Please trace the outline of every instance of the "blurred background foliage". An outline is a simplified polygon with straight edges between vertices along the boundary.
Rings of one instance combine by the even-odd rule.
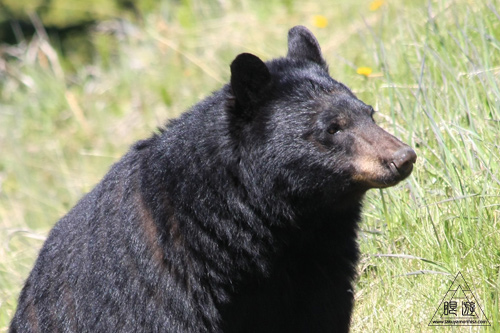
[[[0,3],[0,19],[1,33],[0,38],[10,40],[18,39],[18,41],[24,37],[18,33],[32,31],[32,15],[37,15],[43,25],[49,30],[64,31],[73,28],[79,28],[94,22],[115,18],[138,19],[145,13],[152,11],[157,7],[158,1],[152,0],[75,0],[71,1],[65,0],[2,0]]]
[[[192,20],[198,15],[216,15],[224,12],[225,1],[210,0],[205,2],[189,0],[171,0],[167,1],[147,0],[24,0],[0,0],[0,41],[11,44],[15,44],[31,38],[35,32],[43,29],[56,47],[64,56],[73,57],[77,53],[80,60],[89,61],[94,45],[89,38],[89,32],[94,32],[101,28],[109,31],[109,26],[121,25],[130,26],[142,25],[146,16],[153,12],[160,12],[166,19],[174,18],[184,27],[193,26]],[[109,22],[103,26],[99,27],[101,22]]]

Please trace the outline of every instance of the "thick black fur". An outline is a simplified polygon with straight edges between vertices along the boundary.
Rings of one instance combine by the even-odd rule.
[[[348,330],[353,302],[352,282],[358,257],[356,234],[363,194],[370,187],[355,178],[354,155],[363,152],[354,148],[355,135],[347,128],[372,128],[370,108],[356,98],[350,90],[329,76],[317,41],[307,29],[299,26],[290,30],[288,56],[265,63],[251,54],[240,54],[231,65],[231,82],[166,126],[162,133],[135,144],[94,189],[81,200],[52,230],[21,293],[17,311],[11,323],[10,332],[344,332]]]

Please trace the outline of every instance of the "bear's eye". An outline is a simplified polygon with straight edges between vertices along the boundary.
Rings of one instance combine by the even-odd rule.
[[[328,127],[327,132],[330,134],[334,134],[340,131],[341,129],[339,125],[340,124],[334,123],[332,124]]]

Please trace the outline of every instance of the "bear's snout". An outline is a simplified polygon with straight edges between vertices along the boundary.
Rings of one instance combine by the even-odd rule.
[[[402,179],[406,178],[412,171],[413,165],[416,161],[417,156],[415,152],[411,147],[405,146],[394,153],[391,164],[391,170]]]
[[[413,170],[413,166],[416,161],[417,156],[415,152],[412,148],[401,141],[378,126],[374,124],[367,127],[361,127],[357,129],[353,136],[355,138],[353,163],[354,169],[352,178],[356,183],[363,184],[368,188],[383,188],[393,186],[410,175]]]

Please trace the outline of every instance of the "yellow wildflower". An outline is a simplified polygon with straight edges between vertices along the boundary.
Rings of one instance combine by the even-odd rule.
[[[313,16],[313,25],[316,27],[321,28],[325,28],[328,24],[328,20],[325,16],[321,15],[317,15]]]
[[[372,72],[372,68],[368,67],[358,67],[356,72],[361,75],[362,75],[366,77],[370,76],[370,75]]]
[[[371,2],[369,8],[370,11],[375,11],[379,9],[385,2],[384,0],[375,0]]]

